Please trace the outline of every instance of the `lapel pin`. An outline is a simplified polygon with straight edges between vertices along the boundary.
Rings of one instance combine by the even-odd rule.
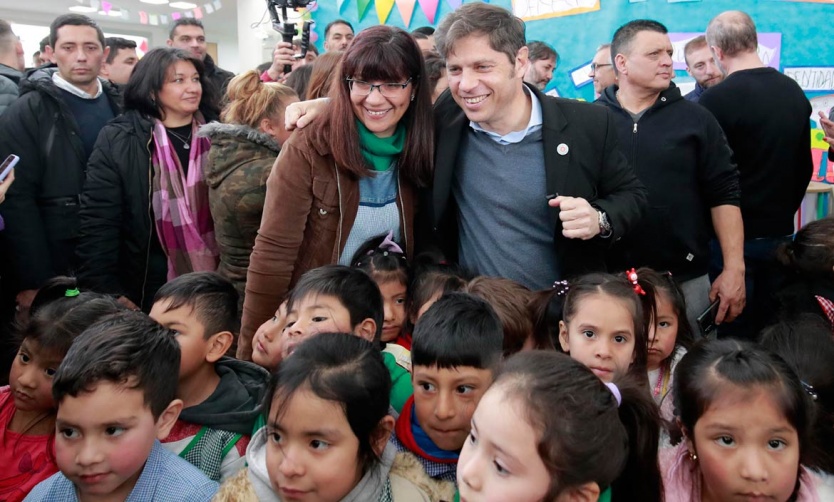
[[[569,151],[569,147],[564,143],[562,143],[557,146],[557,152],[558,154],[563,156],[567,154]]]

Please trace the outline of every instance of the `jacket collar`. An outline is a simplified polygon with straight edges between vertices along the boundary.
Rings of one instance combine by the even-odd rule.
[[[658,109],[667,106],[676,101],[683,99],[680,89],[671,81],[669,87],[661,92],[653,105],[648,108],[648,110]],[[598,101],[614,109],[625,111],[620,104],[616,94],[619,88],[616,84],[605,89]]]
[[[230,137],[244,139],[258,145],[263,146],[277,153],[280,152],[280,146],[276,140],[271,136],[261,131],[242,124],[225,124],[217,122],[212,122],[206,124],[199,129],[198,136],[213,139],[221,137]]]

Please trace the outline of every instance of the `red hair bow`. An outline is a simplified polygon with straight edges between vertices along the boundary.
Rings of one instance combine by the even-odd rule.
[[[626,272],[626,276],[628,280],[632,283],[634,292],[639,295],[645,296],[646,294],[645,290],[639,285],[638,280],[638,275],[635,269],[636,268],[632,268]]]

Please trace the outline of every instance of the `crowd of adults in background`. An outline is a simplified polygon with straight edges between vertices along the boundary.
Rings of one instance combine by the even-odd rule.
[[[0,160],[14,154],[20,161],[0,185],[0,343],[10,339],[11,320],[25,336],[11,373],[14,399],[0,402],[0,418],[17,434],[27,393],[28,336],[35,339],[56,286],[64,299],[92,293],[108,310],[139,310],[176,333],[182,356],[177,399],[152,417],[163,441],[182,406],[189,425],[173,433],[181,456],[224,485],[217,500],[240,500],[234,489],[293,500],[302,492],[283,485],[270,455],[298,456],[288,445],[295,431],[270,412],[272,392],[298,426],[347,414],[349,437],[369,412],[355,414],[351,405],[297,413],[294,394],[334,404],[352,383],[330,377],[363,379],[369,367],[385,378],[364,379],[351,401],[373,389],[375,420],[362,441],[361,465],[350,471],[352,500],[397,500],[403,489],[393,450],[415,453],[413,485],[430,494],[418,500],[450,500],[448,489],[487,494],[507,476],[474,465],[501,418],[483,419],[485,408],[499,409],[513,393],[534,410],[512,423],[533,422],[529,451],[509,463],[538,462],[540,493],[570,492],[574,500],[661,499],[725,489],[695,424],[722,392],[755,385],[757,409],[794,420],[805,398],[770,395],[789,392],[829,399],[752,343],[764,331],[775,345],[774,322],[809,312],[827,335],[834,323],[834,250],[825,220],[794,235],[794,217],[812,177],[810,103],[796,82],[761,62],[754,19],[740,10],[717,14],[682,50],[695,89],[684,95],[674,81],[673,47],[666,25],[651,19],[632,20],[617,28],[589,57],[594,103],[545,94],[562,57],[549,42],[527,40],[525,23],[503,8],[478,2],[466,4],[444,16],[437,29],[375,26],[358,31],[344,19],[326,25],[321,49],[297,41],[276,43],[271,60],[236,75],[218,66],[207,50],[207,32],[200,19],[182,18],[171,25],[166,44],[138,56],[135,42],[105,35],[95,21],[78,13],[58,16],[27,70],[27,56],[8,22],[0,20]],[[578,410],[563,414],[578,437],[585,432],[581,411],[609,417],[621,448],[604,475],[587,466],[566,489],[550,459],[559,432],[541,406],[561,406],[596,385],[600,393]],[[816,501],[815,476],[798,455],[779,470],[744,459],[760,471],[731,473],[745,479],[785,471],[773,499]],[[43,346],[67,355],[54,385],[42,384],[59,404],[106,389],[89,383],[64,393],[67,366],[110,345],[96,333],[71,344]],[[159,334],[143,314],[133,312],[118,326],[126,347],[137,325],[149,338]],[[779,435],[805,426],[791,423],[755,439],[771,453],[790,444]],[[34,490],[71,490],[76,480],[61,472]],[[370,342],[346,342],[313,334],[326,331],[351,333]],[[719,442],[741,432],[716,419]],[[323,429],[300,435],[315,453]],[[691,347],[708,336],[745,341]],[[530,348],[539,352],[512,358],[493,376],[501,358]],[[820,117],[828,141],[834,146],[834,122]],[[670,464],[658,447],[675,445],[676,460]],[[227,481],[248,463],[249,481]],[[627,432],[649,425],[653,432],[624,440]],[[580,364],[549,356],[561,350]],[[725,378],[707,391],[698,382]],[[223,459],[199,457],[213,447]],[[758,488],[745,496],[763,498]]]

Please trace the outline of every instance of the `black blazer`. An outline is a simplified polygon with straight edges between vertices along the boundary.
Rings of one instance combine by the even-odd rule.
[[[607,214],[614,234],[605,240],[598,236],[590,240],[568,239],[563,236],[558,208],[552,208],[550,213],[554,231],[554,250],[563,269],[562,276],[567,278],[588,272],[605,270],[605,252],[609,245],[632,229],[647,207],[647,191],[620,150],[610,110],[589,103],[546,96],[531,86],[527,87],[537,95],[542,107],[544,156],[546,168],[547,193],[583,198]],[[448,90],[438,98],[434,108],[436,152],[433,186],[422,190],[417,218],[418,250],[439,247],[450,261],[457,261],[458,240],[457,209],[451,189],[459,152],[458,147],[469,126],[469,121]],[[556,149],[561,143],[568,146],[568,154],[560,155]]]

